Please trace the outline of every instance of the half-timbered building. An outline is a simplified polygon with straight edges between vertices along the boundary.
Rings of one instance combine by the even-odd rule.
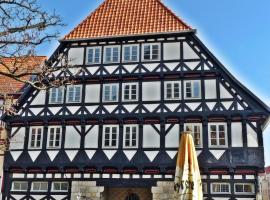
[[[198,38],[195,31],[172,12],[159,0],[105,0],[103,4],[61,40],[59,46],[49,60],[53,68],[60,65],[59,55],[67,55],[71,67],[69,73],[56,72],[50,77],[59,79],[79,72],[79,76],[74,80],[74,84],[65,87],[53,88],[47,91],[38,91],[29,87],[19,101],[18,116],[5,118],[8,124],[10,136],[10,147],[5,156],[4,195],[3,199],[54,199],[60,200],[77,199],[143,200],[154,199],[173,199],[173,182],[177,150],[181,131],[191,130],[193,135],[202,176],[205,199],[237,199],[254,200],[258,191],[257,182],[257,174],[264,170],[263,130],[269,119],[270,109],[234,77],[217,59]]]

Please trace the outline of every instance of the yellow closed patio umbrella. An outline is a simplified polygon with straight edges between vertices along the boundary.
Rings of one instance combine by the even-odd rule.
[[[198,163],[197,156],[191,132],[187,131],[189,132],[183,132],[181,137],[180,144],[177,157],[174,186],[175,192],[175,196],[177,200],[203,200],[202,185],[200,171]]]

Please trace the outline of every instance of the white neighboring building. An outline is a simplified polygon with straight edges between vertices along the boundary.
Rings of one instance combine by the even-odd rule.
[[[261,174],[260,173],[259,179],[260,195],[260,199],[263,200],[270,200],[270,166],[269,166],[265,168],[265,173]]]

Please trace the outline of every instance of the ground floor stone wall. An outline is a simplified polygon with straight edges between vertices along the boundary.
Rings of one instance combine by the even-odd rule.
[[[171,182],[166,181],[162,182],[163,181],[159,181],[158,180],[157,185],[158,186],[152,187],[151,191],[153,195],[153,200],[175,200],[174,195],[174,182],[170,181]]]
[[[74,181],[72,182],[71,195],[71,200],[78,200],[78,196],[79,197],[82,199],[101,200],[106,200],[105,198],[104,191],[104,187],[98,186],[96,186],[96,182],[94,181]]]

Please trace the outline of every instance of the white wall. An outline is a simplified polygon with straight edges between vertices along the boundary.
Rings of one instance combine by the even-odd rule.
[[[224,89],[224,87],[221,83],[220,85],[220,98],[233,98],[233,97],[225,87]]]
[[[98,141],[99,131],[99,127],[98,125],[94,125],[92,129],[86,134],[85,139],[85,145],[84,143],[85,148],[98,148]],[[89,125],[87,126],[86,127],[86,132],[91,126]]]
[[[26,131],[24,127],[20,127],[22,128],[19,128],[18,132],[16,132],[16,133],[12,138],[11,136],[10,143],[9,149],[11,150],[15,150],[22,149],[24,148],[25,132]],[[17,127],[13,127],[15,128],[12,128],[11,134],[13,135],[13,134],[17,129]]]
[[[242,130],[242,123],[240,122],[232,122],[231,125],[231,137],[232,143],[231,141],[232,147],[243,147],[243,143]]]
[[[98,103],[100,99],[100,84],[95,84],[91,85],[86,85],[85,96],[85,102],[88,103]]]
[[[165,146],[169,148],[172,147],[172,148],[175,147],[179,147],[180,133],[180,129],[179,124],[175,124],[166,135],[165,138]],[[171,124],[166,124],[166,130],[168,129]]]
[[[185,41],[183,44],[183,48],[184,52],[183,51],[184,59],[198,59],[199,57],[189,45],[189,43],[188,45]]]
[[[205,80],[205,98],[208,99],[215,99],[217,98],[216,89],[216,80],[214,79],[212,80]]]
[[[248,123],[247,125],[247,141],[248,147],[258,147],[258,141],[257,134],[253,128],[251,128],[251,127]]]
[[[72,126],[66,126],[65,141],[65,148],[80,148],[80,145],[81,137],[77,130]],[[79,126],[78,128],[80,128]]]
[[[143,128],[143,147],[145,148],[149,148],[153,147],[153,148],[157,147],[156,148],[160,147],[160,136],[156,131],[151,125],[144,125]],[[155,125],[159,127],[158,129],[160,130],[160,125]]]
[[[164,60],[169,60],[180,59],[180,44],[179,42],[175,42],[173,43],[166,43],[162,44],[164,45]]]
[[[142,85],[142,100],[145,101],[159,101],[161,98],[161,83],[159,82],[143,82]]]
[[[40,91],[39,91],[37,95],[33,100],[31,104],[32,105],[44,105],[45,104],[46,96],[46,91],[42,90]]]
[[[83,64],[84,48],[71,48],[68,53],[68,60],[70,65],[81,65]]]

